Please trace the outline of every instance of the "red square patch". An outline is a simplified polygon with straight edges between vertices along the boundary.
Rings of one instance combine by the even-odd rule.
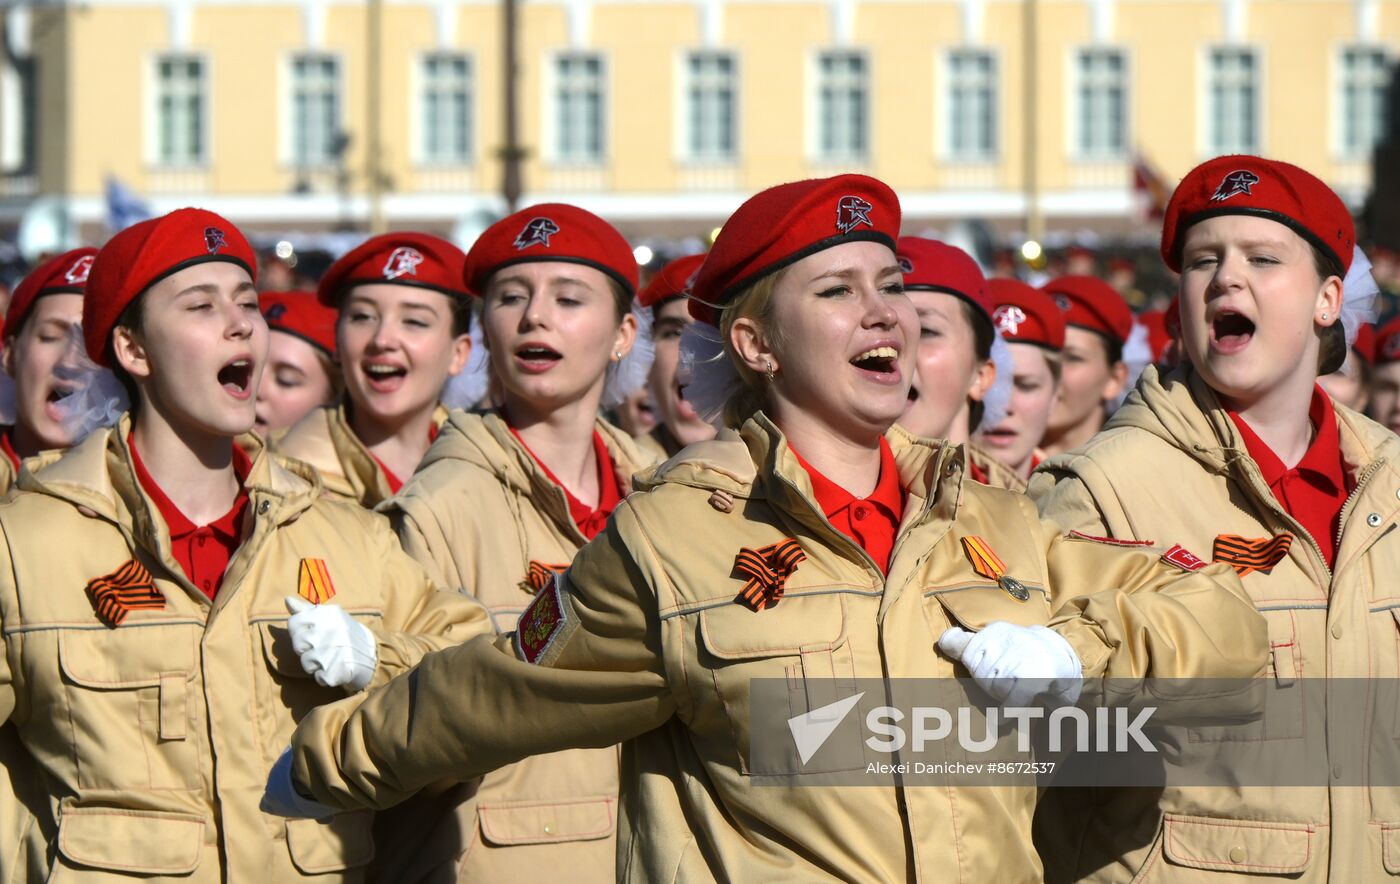
[[[568,621],[567,609],[563,601],[559,585],[561,576],[554,573],[521,615],[515,634],[515,644],[518,655],[527,662],[534,664],[539,663],[562,633]]]
[[[1163,554],[1162,559],[1186,571],[1193,572],[1205,567],[1206,562],[1179,545],[1174,545],[1167,552]]]

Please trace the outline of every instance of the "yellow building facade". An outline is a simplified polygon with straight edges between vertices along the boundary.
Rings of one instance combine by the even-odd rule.
[[[1302,164],[1358,202],[1368,188],[1370,151],[1383,126],[1384,93],[1400,38],[1400,0],[598,0],[520,0],[517,80],[524,202],[566,199],[598,211],[635,236],[704,232],[756,189],[781,181],[848,170],[870,172],[897,187],[914,226],[978,217],[1021,231],[1033,206],[1052,229],[1129,229],[1141,218],[1131,176],[1138,156],[1170,184],[1199,160],[1226,151],[1258,152]],[[257,229],[315,230],[368,224],[371,125],[380,131],[383,218],[389,226],[460,232],[502,213],[503,84],[501,3],[472,0],[382,0],[378,123],[370,120],[369,0],[85,0],[80,4],[37,2],[4,6],[5,50],[0,76],[0,225],[14,226],[40,197],[61,206],[87,239],[102,238],[109,178],[159,210],[201,204]]]

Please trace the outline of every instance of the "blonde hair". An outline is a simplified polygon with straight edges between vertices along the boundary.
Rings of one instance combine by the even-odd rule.
[[[737,428],[758,412],[768,407],[768,383],[764,376],[750,369],[734,350],[731,340],[731,329],[738,319],[747,318],[756,322],[770,347],[778,347],[782,339],[780,330],[773,320],[773,298],[782,270],[763,277],[742,291],[723,308],[720,317],[721,342],[725,353],[737,372],[740,382],[738,388],[725,403],[722,415],[724,426]]]

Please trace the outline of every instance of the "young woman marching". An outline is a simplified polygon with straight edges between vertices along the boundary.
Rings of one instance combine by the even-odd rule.
[[[1400,433],[1400,318],[1395,318],[1376,331],[1374,350],[1375,358],[1368,410],[1371,417],[1394,432]]]
[[[466,256],[464,280],[481,304],[482,335],[504,406],[480,415],[453,410],[419,470],[382,510],[393,520],[405,549],[445,585],[460,587],[487,606],[498,630],[507,633],[549,575],[568,566],[578,549],[600,532],[612,511],[630,491],[632,474],[646,464],[628,436],[598,416],[604,401],[617,402],[616,387],[641,377],[629,361],[638,326],[632,308],[638,268],[627,240],[602,219],[573,205],[545,204],[527,208],[488,227]],[[414,850],[416,865],[391,869],[394,880],[407,882],[452,871],[463,881],[504,880],[521,868],[567,868],[574,881],[611,881],[616,845],[618,748],[611,746],[539,757],[489,773],[430,843]]]
[[[1079,447],[1099,431],[1107,418],[1107,407],[1121,396],[1129,380],[1129,368],[1124,359],[1124,350],[1133,330],[1134,322],[1132,312],[1124,298],[1109,284],[1093,276],[1062,276],[1040,286],[1064,313],[1066,325],[1057,393],[1040,447],[1048,456]]]
[[[72,390],[74,382],[73,358],[81,347],[81,326],[83,294],[96,249],[83,248],[60,254],[34,268],[15,289],[0,334],[4,341],[3,368],[14,382],[16,405],[13,425],[0,430],[0,493],[9,489],[17,480],[22,459],[44,451],[67,448],[72,442],[71,432],[66,428],[60,403]]]
[[[2,333],[4,370],[13,382],[15,401],[12,425],[0,430],[0,494],[9,490],[19,477],[22,459],[47,450],[65,449],[73,442],[60,405],[76,384],[75,355],[82,347],[81,323],[83,294],[96,249],[80,248],[56,256],[35,267],[16,287],[9,304]],[[12,723],[0,730],[0,850],[0,881],[25,881],[26,868],[31,879],[42,879],[45,866],[43,837],[37,830],[35,810],[43,804],[43,786],[33,763],[29,761]]]
[[[1374,326],[1366,322],[1358,328],[1346,358],[1341,367],[1329,374],[1320,376],[1318,380],[1319,386],[1336,402],[1358,412],[1367,413],[1375,364],[1376,339]]]
[[[644,458],[658,463],[671,457],[687,445],[713,438],[716,429],[700,417],[683,395],[683,379],[680,372],[680,344],[683,332],[690,323],[687,296],[691,282],[705,259],[704,253],[677,258],[663,266],[638,296],[639,306],[652,312],[651,333],[655,351],[648,379],[648,386],[657,411],[658,423],[652,431],[633,439]]]
[[[992,279],[989,283],[993,318],[998,331],[1007,342],[1012,355],[1012,389],[1003,419],[978,431],[973,437],[980,448],[1010,471],[1014,480],[1001,483],[1011,490],[1024,491],[1027,478],[1045,455],[1039,448],[1057,396],[1065,334],[1064,315],[1049,295],[1016,280]]]
[[[1249,676],[1263,670],[1262,625],[1226,567],[1184,571],[1161,560],[1162,553],[1066,538],[1039,522],[1027,498],[968,481],[958,449],[891,429],[906,406],[919,329],[894,250],[900,217],[896,195],[876,179],[849,175],[782,185],[752,197],[725,225],[693,286],[692,313],[725,343],[716,359],[700,353],[696,371],[718,373],[704,389],[731,389],[732,398],[696,402],[702,413],[723,406],[729,430],[676,456],[615,510],[606,530],[535,596],[510,641],[479,641],[427,658],[414,673],[353,706],[313,713],[297,736],[290,775],[273,779],[269,794],[349,806],[389,804],[442,777],[465,777],[532,754],[626,740],[617,880],[764,881],[787,879],[1025,881],[1040,874],[1028,830],[1034,787],[759,786],[751,778],[751,679],[778,678],[795,715],[824,703],[835,678],[948,677],[969,670],[986,685],[990,674],[1050,676],[1064,692],[1083,674]],[[1052,603],[1049,587],[1105,595]],[[1104,637],[1130,634],[1134,652],[1116,653]],[[783,762],[799,765],[796,749],[785,742]],[[1227,636],[1246,640],[1223,654]],[[976,551],[995,550],[998,568]]]
[[[1388,430],[1328,399],[1316,380],[1339,366],[1376,290],[1344,281],[1353,262],[1354,229],[1347,207],[1323,182],[1299,167],[1251,156],[1225,156],[1198,165],[1179,185],[1167,208],[1160,249],[1167,266],[1181,274],[1178,295],[1184,363],[1165,376],[1149,369],[1102,433],[1079,451],[1047,460],[1030,485],[1044,515],[1066,528],[1125,541],[1172,539],[1234,566],[1268,624],[1272,677],[1281,688],[1308,678],[1391,679],[1398,673],[1394,575],[1400,572],[1400,535],[1393,529],[1400,512],[1400,440]],[[1212,882],[1237,869],[1255,881],[1379,881],[1394,873],[1400,806],[1395,789],[1369,788],[1345,763],[1369,753],[1367,723],[1345,716],[1276,719],[1271,707],[1268,726],[1256,735],[1264,758],[1291,751],[1307,728],[1326,727],[1326,738],[1310,744],[1325,754],[1334,787],[1290,788],[1233,784],[1212,788],[1106,792],[1093,797],[1053,790],[1037,825],[1051,881]]]
[[[314,409],[334,404],[343,391],[342,375],[335,358],[337,311],[320,303],[314,291],[261,292],[259,302],[270,331],[268,364],[257,392],[255,430],[266,439],[279,437]]]
[[[485,612],[457,594],[437,591],[377,516],[321,499],[319,485],[301,466],[260,454],[250,461],[233,442],[253,424],[253,394],[266,360],[268,334],[253,285],[254,252],[237,229],[215,213],[187,208],[128,228],[109,241],[93,262],[82,314],[87,354],[114,370],[135,393],[134,410],[69,450],[29,460],[17,493],[0,506],[0,617],[6,649],[0,672],[0,716],[16,725],[30,764],[39,766],[48,792],[39,821],[47,844],[44,881],[358,881],[372,853],[367,814],[286,823],[257,809],[266,764],[307,710],[406,672],[424,653],[485,631]]]
[[[905,289],[918,314],[920,329],[917,361],[909,392],[909,402],[898,423],[914,435],[966,445],[969,476],[980,483],[1015,490],[1025,488],[1022,480],[969,439],[971,432],[980,427],[997,425],[1004,419],[1011,390],[1011,352],[992,324],[990,295],[985,278],[976,262],[962,250],[938,241],[919,237],[901,237],[897,243],[898,257],[904,276]]]
[[[317,291],[321,303],[338,309],[337,350],[346,392],[340,403],[316,410],[296,424],[278,444],[277,451],[309,463],[318,471],[329,493],[372,508],[398,491],[422,459],[447,414],[438,401],[448,379],[464,369],[470,350],[470,300],[462,281],[463,253],[449,242],[423,233],[399,232],[374,237],[336,261],[322,279]]]

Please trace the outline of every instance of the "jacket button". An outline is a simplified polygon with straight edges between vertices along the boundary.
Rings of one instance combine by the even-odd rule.
[[[1374,528],[1380,526],[1382,519],[1379,513],[1370,513],[1367,518],[1367,523],[1369,526]]]
[[[716,510],[720,512],[727,513],[731,512],[733,508],[734,500],[733,496],[721,490],[714,490],[709,499],[709,504]]]
[[[1240,846],[1233,846],[1229,852],[1229,859],[1235,863],[1243,863],[1247,855],[1244,847]]]
[[[552,824],[546,824],[543,828],[544,834],[549,835],[553,835],[553,828]]]
[[[270,509],[270,501],[265,499],[258,504],[258,513],[265,515]]]
[[[1343,634],[1343,629],[1340,623],[1334,623],[1331,628],[1330,632],[1334,639],[1340,639]]]

